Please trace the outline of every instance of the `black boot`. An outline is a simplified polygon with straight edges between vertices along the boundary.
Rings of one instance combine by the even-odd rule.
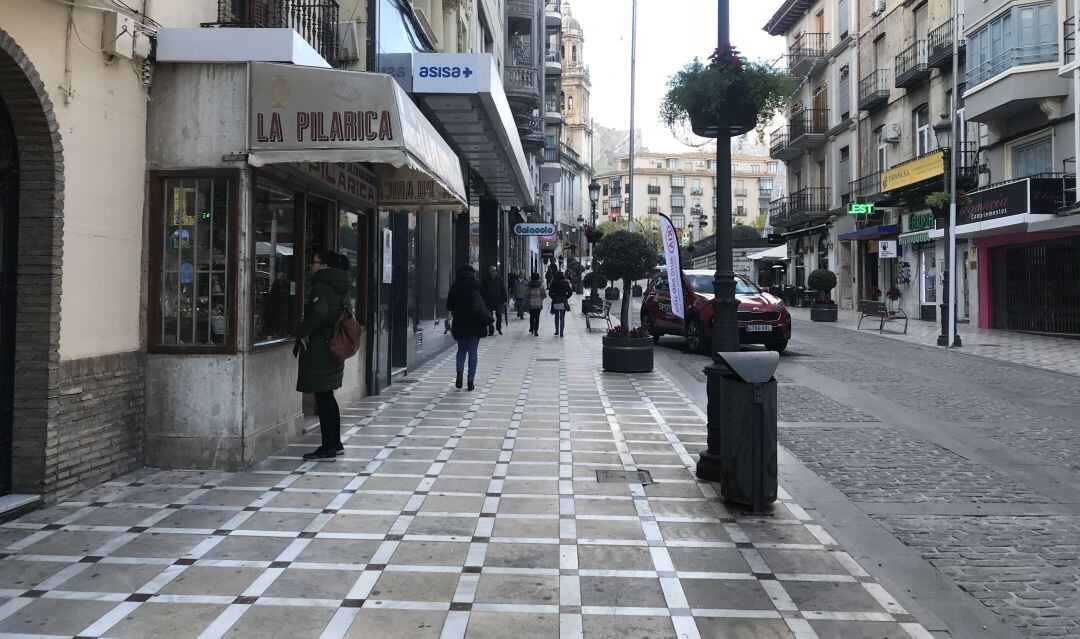
[[[469,379],[468,382],[467,390],[472,392],[475,388],[473,379]]]
[[[457,389],[461,389],[462,388],[463,378],[463,374],[459,371],[456,376],[455,385]]]

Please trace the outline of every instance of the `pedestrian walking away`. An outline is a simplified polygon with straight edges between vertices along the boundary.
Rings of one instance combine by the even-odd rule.
[[[552,300],[552,311],[555,316],[555,336],[564,336],[566,312],[568,307],[568,300],[572,296],[573,292],[570,284],[561,272],[556,272],[554,279],[549,289],[549,295]]]
[[[526,291],[528,284],[523,272],[519,270],[516,275],[513,276],[512,281],[513,282],[512,291],[515,303],[515,309],[518,319],[524,319]]]
[[[352,283],[348,259],[326,249],[315,254],[310,265],[311,278],[310,297],[304,308],[303,319],[297,330],[293,353],[298,359],[298,374],[296,390],[302,393],[313,393],[316,399],[321,435],[321,444],[315,451],[302,455],[306,461],[331,461],[345,452],[340,437],[340,410],[333,392],[342,386],[344,363],[332,357],[328,343],[339,318]]]
[[[534,271],[526,288],[525,296],[526,294],[525,304],[529,313],[530,319],[530,327],[529,331],[533,336],[538,336],[540,318],[546,296],[541,280],[540,274]]]
[[[502,335],[502,319],[507,303],[507,290],[505,285],[498,274],[498,269],[494,264],[488,267],[488,273],[481,284],[481,290],[484,302],[487,308],[494,313],[494,329],[489,329],[488,335],[493,335],[495,330]]]
[[[455,387],[462,388],[466,357],[468,361],[468,390],[474,390],[474,383],[478,361],[478,348],[480,339],[489,335],[492,322],[491,313],[484,300],[480,283],[477,279],[475,269],[469,265],[462,265],[457,270],[456,278],[448,293],[447,306],[453,317],[452,334],[457,343]]]

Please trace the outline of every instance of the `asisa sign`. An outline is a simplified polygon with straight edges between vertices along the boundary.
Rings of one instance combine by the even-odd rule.
[[[517,223],[514,228],[515,235],[522,236],[551,236],[556,235],[556,230],[554,225],[549,223]]]
[[[418,77],[423,78],[468,78],[475,72],[468,66],[419,66],[417,73]]]

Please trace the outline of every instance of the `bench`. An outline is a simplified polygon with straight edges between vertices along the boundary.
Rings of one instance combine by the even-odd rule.
[[[904,321],[904,334],[907,334],[908,317],[901,308],[890,312],[885,303],[871,300],[859,300],[860,317],[857,330],[861,329],[861,324],[864,318],[871,317],[879,319],[879,333],[882,333],[885,323],[889,321],[903,319]]]
[[[587,331],[591,332],[592,331],[590,319],[601,319],[606,321],[608,329],[614,328],[610,317],[611,303],[605,300],[600,308],[596,306],[591,306],[589,310],[585,315]]]

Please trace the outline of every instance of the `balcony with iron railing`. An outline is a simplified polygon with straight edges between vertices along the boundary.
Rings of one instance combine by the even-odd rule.
[[[545,51],[545,70],[548,75],[556,75],[562,72],[562,60],[559,49],[554,48],[550,48]]]
[[[929,78],[931,74],[931,69],[927,64],[928,44],[927,40],[918,40],[904,50],[897,58],[895,64],[895,87],[900,88],[905,88],[913,86]]]
[[[858,82],[858,109],[868,111],[872,111],[888,103],[890,95],[890,87],[888,83],[888,69],[877,69]]]
[[[537,108],[540,103],[540,74],[536,67],[530,66],[507,65],[504,69],[504,83],[507,99],[510,103],[512,111],[529,113]]]
[[[802,151],[791,145],[791,125],[784,125],[779,127],[770,134],[770,143],[769,147],[770,157],[785,161],[794,159],[800,156]]]
[[[337,0],[218,0],[218,20],[213,23],[203,23],[203,27],[274,28],[292,28],[315,49],[324,60],[332,66],[338,66],[338,49],[337,32],[339,17],[339,5]]]
[[[562,16],[561,15],[561,0],[545,0],[545,25],[549,27],[557,27],[561,25]]]
[[[850,182],[849,192],[853,200],[861,202],[872,202],[881,194],[881,177],[882,171],[874,171],[858,178]]]
[[[1057,42],[1009,48],[996,56],[978,65],[968,69],[967,80],[969,86],[974,86],[986,81],[1003,72],[1015,67],[1026,65],[1050,62],[1055,62],[1058,57],[1058,47]]]
[[[649,214],[657,214],[661,211],[660,210],[658,206],[649,206],[647,210]]]
[[[658,185],[648,185],[647,189],[647,193],[651,195],[657,195],[661,193],[661,187]]]
[[[819,65],[823,63],[828,49],[828,33],[800,33],[789,48],[789,68],[792,75],[799,77],[809,74]]]
[[[1064,63],[1067,64],[1073,63],[1076,59],[1076,17],[1074,16],[1065,20],[1063,24],[1063,32],[1064,36],[1063,40],[1064,48]]]
[[[703,189],[699,186],[695,187],[691,187],[690,191],[690,195],[697,196],[703,195]]]
[[[829,129],[829,109],[812,108],[799,111],[791,115],[790,124],[791,145],[801,150],[817,147],[826,141],[826,135]]]
[[[748,194],[748,190],[744,187],[736,187],[732,189],[732,194],[737,197],[746,197]]]
[[[795,192],[788,196],[770,202],[769,213],[769,223],[776,228],[786,228],[796,225],[821,219],[828,216],[830,197],[830,189],[826,187],[807,187]]]
[[[951,66],[954,40],[954,22],[951,18],[928,34],[928,54],[927,63],[930,67],[942,69]],[[958,53],[962,54],[965,48],[966,40],[963,36],[964,20],[964,14],[959,14],[957,22],[959,26],[958,32],[962,36],[957,40],[958,48]],[[964,62],[961,57],[960,63]]]
[[[535,0],[507,0],[506,8],[508,21],[512,22],[519,21],[532,20],[536,17],[537,4]]]

